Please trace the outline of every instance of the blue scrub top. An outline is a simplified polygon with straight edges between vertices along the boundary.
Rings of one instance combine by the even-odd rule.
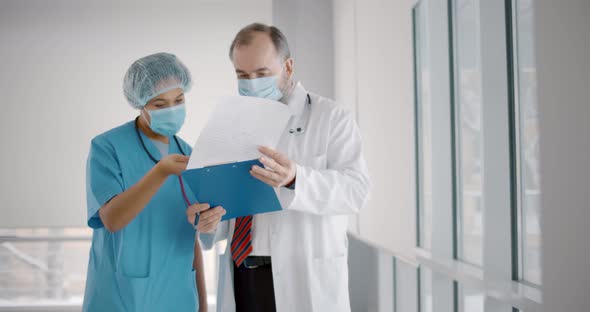
[[[178,177],[173,175],[168,178],[141,213],[125,227],[116,233],[109,232],[104,226],[97,211],[113,197],[133,186],[155,165],[142,146],[135,128],[135,122],[132,121],[95,137],[92,141],[87,164],[87,191],[88,225],[94,230],[88,268],[83,311],[143,311],[197,311],[198,303],[193,265],[195,230],[187,221],[185,212],[186,204],[183,198]],[[182,151],[178,147],[175,141],[171,136],[169,147],[169,154],[191,154],[191,147],[179,138]],[[160,160],[160,153],[149,138],[139,131],[145,146],[156,159]],[[192,202],[196,202],[192,193],[187,189],[187,195]]]

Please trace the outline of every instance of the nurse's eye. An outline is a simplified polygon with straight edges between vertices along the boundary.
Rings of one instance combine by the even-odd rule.
[[[183,104],[184,103],[184,99],[179,99],[181,100],[176,100],[176,104]]]

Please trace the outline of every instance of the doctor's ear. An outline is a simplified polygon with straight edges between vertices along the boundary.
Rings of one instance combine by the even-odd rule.
[[[284,61],[285,70],[286,78],[290,79],[293,75],[294,69],[294,59],[293,58],[289,58]]]

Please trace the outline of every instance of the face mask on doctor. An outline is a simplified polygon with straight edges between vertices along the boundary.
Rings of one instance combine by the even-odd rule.
[[[268,77],[264,77],[252,79],[238,79],[238,86],[240,95],[256,97],[268,99],[278,101],[284,96],[278,85],[279,76],[270,76]]]
[[[174,135],[182,128],[186,115],[186,111],[185,104],[180,104],[172,107],[152,110],[146,110],[150,117],[151,121],[149,124],[152,131],[165,136],[170,136]]]
[[[263,98],[278,101],[285,95],[284,92],[279,85],[279,81],[282,74],[285,74],[285,68],[280,72],[282,73],[273,76],[263,77],[251,79],[238,79],[238,90],[240,95],[245,96],[249,96]]]

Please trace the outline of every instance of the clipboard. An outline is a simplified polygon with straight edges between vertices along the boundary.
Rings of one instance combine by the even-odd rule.
[[[222,221],[239,217],[271,212],[281,210],[282,208],[274,189],[270,186],[252,176],[249,172],[252,166],[256,165],[264,167],[258,159],[186,170],[181,174],[183,179],[195,196],[199,203],[207,203],[212,207],[221,206],[226,210],[226,214],[222,217]]]

